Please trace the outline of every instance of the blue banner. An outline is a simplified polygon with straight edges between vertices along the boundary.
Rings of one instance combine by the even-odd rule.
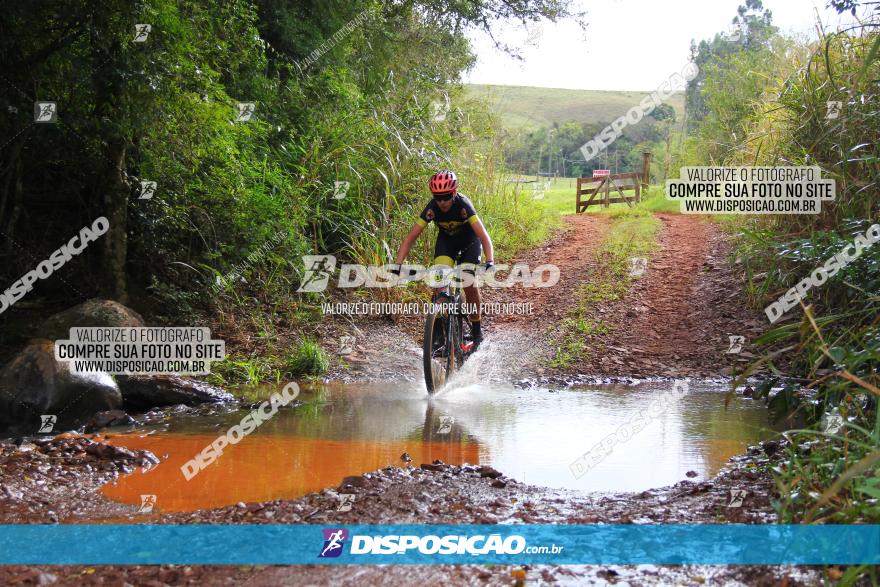
[[[0,564],[475,564],[818,564],[880,564],[880,525],[608,525],[351,525],[329,526],[305,525],[0,525]]]

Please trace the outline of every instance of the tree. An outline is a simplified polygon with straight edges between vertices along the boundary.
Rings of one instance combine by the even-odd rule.
[[[669,174],[669,170],[671,163],[671,150],[670,146],[671,136],[671,130],[675,123],[676,119],[676,114],[674,108],[668,104],[659,104],[652,112],[650,116],[661,122],[664,129],[664,140],[665,144],[662,182],[664,185]]]
[[[297,275],[292,259],[314,250],[355,253],[367,237],[382,238],[393,226],[392,207],[409,207],[414,183],[431,167],[445,164],[488,134],[479,116],[458,106],[444,125],[433,118],[432,103],[458,93],[461,75],[474,61],[464,28],[491,29],[499,19],[556,19],[572,16],[572,0],[542,0],[470,2],[439,0],[352,0],[244,0],[231,3],[219,0],[47,0],[35,3],[12,3],[0,15],[0,62],[3,70],[0,127],[0,228],[4,235],[0,275],[8,284],[50,253],[60,240],[103,215],[110,219],[110,232],[70,263],[77,276],[76,294],[86,297],[99,293],[124,302],[131,292],[191,300],[212,274],[246,257],[279,231],[289,235],[277,260],[285,275]],[[328,187],[341,178],[356,179],[363,197],[328,203]],[[32,112],[37,99],[58,101],[58,125],[34,125]],[[245,125],[235,122],[237,103],[256,103],[254,119]],[[68,299],[71,289],[64,281],[47,280],[38,284]],[[137,199],[141,181],[157,182],[153,200]],[[152,29],[144,43],[134,42],[136,23],[149,23]]]
[[[699,67],[697,76],[688,82],[685,97],[688,121],[700,122],[707,114],[703,91],[707,77],[706,67],[713,64],[717,66],[735,54],[742,52],[759,52],[768,48],[770,40],[779,30],[772,23],[772,11],[763,8],[762,0],[746,0],[745,4],[738,7],[736,16],[731,20],[731,29],[715,35],[711,41],[703,40],[698,44],[691,42],[691,55],[693,62]]]

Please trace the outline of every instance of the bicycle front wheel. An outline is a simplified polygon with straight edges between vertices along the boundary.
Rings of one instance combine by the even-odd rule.
[[[432,394],[439,390],[445,382],[447,377],[448,359],[448,348],[447,341],[448,337],[447,328],[448,323],[445,315],[438,311],[433,311],[426,316],[423,346],[423,364],[425,381],[428,393]]]

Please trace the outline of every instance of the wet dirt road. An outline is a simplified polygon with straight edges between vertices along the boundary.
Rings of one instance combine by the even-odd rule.
[[[588,474],[576,480],[569,469],[572,459],[590,449],[672,382],[667,379],[627,385],[555,386],[534,375],[544,349],[528,319],[496,323],[497,344],[526,358],[515,363],[530,380],[511,381],[511,362],[494,360],[490,345],[468,364],[479,380],[462,380],[450,392],[428,401],[419,382],[416,340],[388,346],[396,352],[355,350],[346,379],[380,380],[392,372],[410,382],[315,388],[304,394],[304,403],[278,417],[189,482],[180,479],[179,467],[242,415],[236,412],[188,416],[185,412],[125,434],[111,433],[111,444],[152,451],[161,463],[144,471],[104,458],[93,467],[87,461],[63,467],[44,466],[55,457],[9,448],[9,460],[16,463],[0,501],[19,500],[6,521],[111,521],[177,523],[637,523],[773,523],[772,481],[766,469],[778,448],[773,440],[746,457],[729,458],[772,433],[762,406],[738,396],[728,411],[722,408],[723,383],[694,380],[691,394],[616,449]],[[0,570],[0,582],[42,582],[46,573],[62,584],[100,584],[105,580],[143,584],[223,583],[229,580],[246,584],[409,584],[428,581],[461,584],[512,584],[525,571],[529,584],[789,584],[818,584],[819,576],[810,570],[779,567],[608,567],[415,567],[405,568],[195,567],[7,568]],[[595,375],[621,374],[620,363],[632,374],[662,372],[677,377],[721,370],[717,356],[729,331],[746,328],[733,274],[720,268],[725,242],[714,226],[692,230],[685,216],[664,222],[657,262],[615,311],[656,298],[656,314],[639,323],[658,340],[687,314],[668,315],[667,301],[686,294],[702,300],[694,313],[711,312],[704,327],[692,320],[678,346],[700,352],[634,357],[620,328],[605,341],[624,361],[580,366]],[[567,266],[566,274],[587,277],[593,250],[608,220],[583,216],[569,220],[569,231],[530,255]],[[545,325],[559,317],[575,278],[553,292],[529,291]],[[674,285],[664,276],[681,256],[696,256]],[[148,515],[137,512],[142,494],[156,495],[156,511]],[[746,508],[728,508],[731,490],[746,490]],[[355,497],[350,512],[337,511],[342,492]],[[74,490],[68,503],[46,485]],[[401,331],[402,324],[375,328]],[[364,332],[376,325],[360,324]]]

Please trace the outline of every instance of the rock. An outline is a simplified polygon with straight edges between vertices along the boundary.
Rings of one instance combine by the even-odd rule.
[[[490,485],[494,488],[504,488],[508,485],[507,484],[506,482],[500,479],[495,479]]]
[[[145,327],[144,319],[137,313],[118,302],[96,298],[87,301],[49,317],[38,329],[36,336],[53,340],[69,338],[70,327]]]
[[[401,454],[400,460],[407,463],[411,462],[412,460],[411,456],[406,452],[405,452]]]
[[[103,373],[73,373],[70,369],[70,363],[55,361],[53,343],[48,340],[35,340],[11,360],[0,372],[0,424],[19,428],[27,434],[34,434],[40,431],[57,433],[59,429],[77,427],[98,412],[119,409],[122,405],[122,396],[118,387],[110,375]],[[55,419],[47,430],[40,415],[54,415]]]
[[[158,578],[161,582],[169,584],[178,582],[180,574],[176,569],[170,569],[166,568],[160,570],[158,574]]]
[[[128,449],[123,448],[104,443],[92,443],[86,447],[85,452],[101,459],[112,460],[110,459],[131,460],[135,460],[138,456]]]
[[[616,570],[612,569],[603,569],[605,570],[598,571],[597,574],[599,576],[607,579],[612,578],[619,576],[619,574]]]
[[[18,501],[22,499],[23,493],[21,492],[6,486],[1,486],[0,491],[11,501]]]
[[[85,432],[90,433],[108,427],[134,424],[135,420],[125,412],[121,410],[110,410],[95,414],[86,425]]]
[[[690,478],[697,477],[698,475],[699,474],[695,471],[691,470],[686,472],[686,476]]]
[[[438,464],[430,463],[432,464],[424,463],[419,466],[423,470],[438,472],[442,472],[444,470],[444,466],[442,464]]]
[[[487,466],[480,466],[478,469],[481,478],[486,478],[486,477],[495,479],[502,476],[503,474],[491,467]]]
[[[230,402],[234,400],[233,396],[219,388],[214,387],[200,381],[188,379],[174,375],[133,375],[117,377],[125,408],[133,410],[147,410],[154,407],[177,405],[181,404],[192,406],[204,403],[215,403]]]
[[[149,451],[145,450],[138,450],[137,453],[138,457],[137,460],[137,464],[143,467],[149,468],[153,465],[160,463],[160,459],[156,455]]]
[[[367,481],[361,476],[346,476],[342,481],[340,485],[340,489],[347,487],[355,487],[362,488],[367,486]]]
[[[125,460],[137,460],[138,457],[137,454],[129,449],[122,447],[113,446],[114,452],[113,450],[112,456],[114,459]]]
[[[770,441],[764,441],[761,445],[765,453],[769,456],[773,456],[777,452],[780,447],[779,441],[768,440]]]
[[[9,584],[50,585],[56,583],[58,579],[57,575],[44,572],[38,569],[33,568],[27,570],[25,573],[12,577]]]

